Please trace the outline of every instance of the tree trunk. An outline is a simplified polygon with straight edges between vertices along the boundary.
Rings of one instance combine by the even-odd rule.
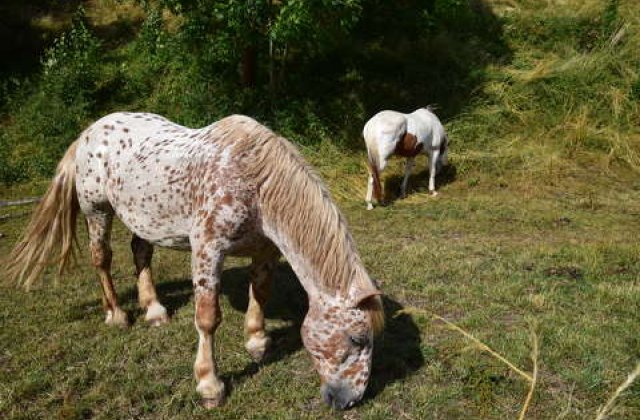
[[[244,87],[254,87],[256,80],[256,75],[257,55],[255,47],[253,45],[249,45],[244,49],[241,61],[241,82]]]

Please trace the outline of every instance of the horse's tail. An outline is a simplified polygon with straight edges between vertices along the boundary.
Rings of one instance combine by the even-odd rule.
[[[380,181],[379,162],[377,151],[368,150],[368,166],[374,182],[373,187],[373,193],[376,200],[380,203],[382,203],[383,197],[382,190],[382,186]]]
[[[62,274],[74,256],[74,244],[77,244],[76,235],[76,223],[79,207],[76,191],[75,182],[76,175],[75,154],[78,142],[74,142],[68,149],[57,167],[56,173],[47,191],[35,210],[23,237],[11,252],[8,258],[6,271],[11,281],[23,286],[28,289],[39,276],[47,265],[58,264],[58,275]]]
[[[440,160],[443,166],[447,166],[448,164],[448,154],[449,140],[448,135],[444,131],[442,138],[442,140],[440,146]]]

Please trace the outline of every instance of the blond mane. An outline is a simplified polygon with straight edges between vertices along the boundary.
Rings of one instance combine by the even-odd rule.
[[[296,251],[304,255],[312,270],[318,286],[328,294],[345,297],[352,285],[361,290],[378,290],[365,270],[344,217],[333,201],[325,185],[314,171],[290,142],[249,117],[233,115],[219,121],[211,127],[209,132],[213,141],[223,146],[232,146],[232,155],[242,163],[239,168],[245,180],[256,184],[262,214],[277,231],[285,235]],[[381,332],[384,326],[384,314],[381,296],[375,296],[360,306],[369,314],[374,332]]]
[[[371,282],[364,270],[345,220],[331,198],[327,188],[291,143],[275,134],[269,129],[246,117],[232,116],[219,123],[230,123],[237,128],[233,134],[233,155],[241,155],[246,159],[242,169],[258,188],[262,215],[290,240],[295,250],[303,253],[315,272],[320,285],[328,292],[338,292],[343,296],[354,282],[364,282],[363,287]]]
[[[233,145],[233,155],[244,159],[243,172],[257,185],[262,214],[278,231],[286,235],[295,250],[304,254],[313,271],[318,285],[327,293],[345,297],[352,285],[365,290],[377,289],[364,268],[345,219],[333,201],[327,188],[314,171],[290,142],[250,118],[236,115],[221,120],[215,126],[217,142]],[[370,313],[374,329],[381,329],[382,299],[376,298],[364,308]]]

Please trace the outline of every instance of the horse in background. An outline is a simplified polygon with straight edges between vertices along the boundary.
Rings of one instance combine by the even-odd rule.
[[[448,164],[448,137],[441,122],[429,106],[417,110],[409,114],[386,110],[376,114],[364,125],[363,136],[367,147],[369,175],[366,199],[367,209],[372,209],[372,193],[380,204],[383,200],[383,191],[380,178],[381,173],[387,165],[389,158],[393,155],[406,157],[405,171],[400,193],[401,198],[405,198],[408,181],[411,172],[415,165],[415,156],[422,152],[427,154],[430,175],[429,180],[429,190],[432,195],[437,195],[435,188],[435,177],[442,167]]]
[[[216,371],[214,337],[222,316],[219,303],[223,262],[226,255],[251,256],[249,303],[245,319],[246,349],[255,360],[262,359],[271,341],[265,331],[264,308],[270,292],[271,277],[281,253],[286,257],[308,295],[310,305],[301,330],[302,339],[321,378],[321,394],[325,402],[336,409],[347,409],[362,398],[370,377],[374,333],[382,329],[384,320],[380,291],[367,274],[345,220],[327,190],[293,145],[249,117],[234,115],[200,129],[185,128],[157,115],[142,113],[113,113],[90,125],[67,150],[46,193],[33,216],[23,239],[15,246],[8,261],[8,275],[28,288],[51,262],[64,271],[73,254],[77,216],[81,210],[87,222],[92,265],[98,270],[107,325],[128,326],[128,315],[120,308],[111,275],[110,233],[114,214],[134,233],[131,243],[138,279],[139,303],[146,311],[145,319],[153,326],[168,322],[167,312],[157,296],[152,278],[151,261],[154,245],[190,251],[195,302],[195,326],[199,337],[194,373],[203,405],[209,408],[221,405],[225,396],[224,384]]]

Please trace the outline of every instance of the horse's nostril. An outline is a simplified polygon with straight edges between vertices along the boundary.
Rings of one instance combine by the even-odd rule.
[[[350,389],[340,385],[336,386],[326,385],[321,386],[321,394],[324,402],[329,406],[336,410],[345,410],[351,408],[361,399],[355,395]]]
[[[331,388],[327,386],[323,386],[321,389],[321,393],[323,400],[328,406],[335,407],[334,404],[335,404],[335,400],[333,392]]]

